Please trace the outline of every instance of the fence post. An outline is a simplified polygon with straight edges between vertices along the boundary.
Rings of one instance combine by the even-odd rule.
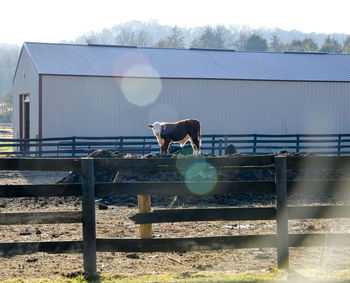
[[[122,153],[123,151],[123,137],[120,137],[120,140],[119,149]]]
[[[341,138],[342,140],[342,135],[340,134],[338,134],[338,154],[336,155],[341,155],[341,140],[342,142]]]
[[[299,153],[300,149],[300,136],[298,133],[296,136],[296,153]]]
[[[212,155],[215,155],[215,137],[213,134],[212,139]]]
[[[76,155],[76,137],[72,137],[72,157],[75,157]]]
[[[87,275],[94,275],[97,273],[96,254],[96,232],[95,209],[95,196],[94,173],[94,160],[90,158],[81,158],[81,178],[82,200],[82,206],[83,238],[83,250],[84,266],[84,270]]]
[[[257,134],[254,134],[253,147],[253,153],[256,153],[257,139]]]
[[[142,155],[145,155],[145,146],[146,140],[144,136],[143,141],[143,146]]]
[[[220,138],[219,143],[219,156],[222,156],[222,144],[223,142]]]
[[[39,157],[42,157],[42,149],[43,151],[42,146],[42,138],[40,138],[39,145]]]
[[[36,156],[41,157],[42,157],[42,139],[39,138],[39,135],[37,135],[36,134],[35,139],[37,139],[37,145],[36,149],[37,153]]]
[[[289,253],[288,230],[288,222],[287,199],[287,170],[286,161],[287,157],[284,155],[275,156],[275,182],[276,204],[276,209],[277,231],[277,260],[278,268],[284,268],[288,269],[289,263]]]
[[[151,199],[150,195],[138,195],[138,205],[139,211],[140,213],[149,212],[151,211]],[[152,238],[152,224],[140,224],[140,235],[142,239]]]
[[[23,145],[23,157],[26,157],[27,145],[26,139],[24,137],[23,142],[24,140]]]

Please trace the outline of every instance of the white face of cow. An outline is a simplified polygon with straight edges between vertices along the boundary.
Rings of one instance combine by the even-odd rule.
[[[161,147],[164,143],[164,141],[161,137],[161,132],[162,126],[166,123],[162,122],[154,122],[153,124],[149,124],[148,127],[151,128],[158,141],[158,142]]]
[[[162,125],[165,123],[158,122],[154,122],[154,123],[147,126],[150,128],[151,128],[155,136],[160,136]]]

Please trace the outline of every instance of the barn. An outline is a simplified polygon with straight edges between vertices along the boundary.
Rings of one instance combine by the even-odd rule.
[[[39,138],[81,136],[116,136],[153,135],[146,125],[155,121],[174,121],[187,118],[198,118],[202,125],[202,134],[252,134],[350,133],[350,55],[340,55],[320,53],[289,53],[243,52],[228,50],[141,48],[130,46],[114,46],[37,43],[26,42],[22,48],[13,81],[14,109],[14,133],[16,138]]]

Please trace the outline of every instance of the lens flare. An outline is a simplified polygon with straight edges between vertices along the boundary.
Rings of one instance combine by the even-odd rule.
[[[134,66],[125,73],[125,77],[118,79],[118,83],[126,99],[131,103],[140,106],[144,106],[156,101],[160,93],[162,88],[161,81],[159,75],[155,69],[150,66],[144,65],[139,66]],[[139,74],[137,73],[142,73],[145,77],[141,78],[137,78],[129,77],[135,74]]]
[[[135,49],[121,54],[115,61],[114,65],[116,80],[124,96],[131,103],[140,106],[145,106],[155,101],[158,97],[161,91],[162,87],[160,76],[156,69],[152,65],[149,59],[142,53]]]
[[[191,165],[186,171],[184,176],[187,188],[193,193],[199,195],[207,194],[213,190],[217,182],[217,173],[215,168],[209,163],[205,161],[201,161]]]
[[[176,156],[176,167],[179,173],[185,178],[186,173],[190,167],[191,167],[197,163],[202,163],[200,162],[207,163],[206,158],[203,156],[198,156],[194,157],[190,156],[185,156],[180,154]]]

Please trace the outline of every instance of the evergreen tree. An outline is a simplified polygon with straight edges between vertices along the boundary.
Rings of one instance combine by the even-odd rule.
[[[350,35],[348,35],[344,41],[343,44],[343,53],[350,54]]]
[[[219,25],[214,28],[210,26],[206,26],[200,36],[195,38],[191,43],[191,47],[194,48],[203,48],[220,49],[224,49],[226,46],[226,35],[228,31],[224,26]]]
[[[291,41],[287,46],[287,51],[292,52],[301,52],[305,51],[303,49],[303,42],[301,40],[295,39]]]
[[[318,47],[314,40],[310,38],[306,38],[303,40],[299,40],[295,39],[287,45],[287,51],[294,52],[316,52],[318,51]]]
[[[342,53],[342,47],[340,43],[333,37],[327,36],[327,37],[322,45],[320,49],[321,52],[334,53]]]
[[[318,50],[318,46],[317,44],[313,39],[309,38],[305,38],[302,43],[303,47],[303,51],[306,52],[317,52]]]
[[[259,35],[255,33],[252,33],[248,38],[244,46],[244,50],[249,51],[267,51],[268,49],[267,40],[263,38]]]
[[[271,42],[269,46],[269,51],[276,52],[282,52],[286,50],[286,48],[285,44],[282,43],[279,37],[275,34],[272,37]]]
[[[170,35],[163,39],[160,39],[156,45],[157,47],[172,48],[184,48],[185,46],[184,37],[179,27],[175,26],[172,30]]]
[[[244,50],[245,46],[246,43],[248,38],[248,34],[243,32],[241,32],[238,39],[235,41],[233,46],[235,50]]]

